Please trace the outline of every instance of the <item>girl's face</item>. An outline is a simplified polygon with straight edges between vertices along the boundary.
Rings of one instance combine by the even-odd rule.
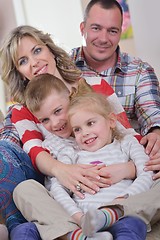
[[[68,138],[71,134],[72,130],[70,125],[68,122],[68,116],[67,116],[69,101],[69,96],[65,93],[57,93],[57,92],[53,90],[51,93],[42,103],[39,111],[35,112],[34,113],[34,114],[37,118],[43,125],[48,131],[56,135],[64,138]]]
[[[34,38],[28,36],[21,38],[20,44],[17,49],[18,53],[17,65],[17,69],[22,75],[23,76],[29,80],[31,80],[34,76],[45,73],[49,73],[58,77],[59,77],[59,73],[58,73],[54,56],[48,48],[47,46],[39,44]]]
[[[94,112],[90,112],[87,108],[87,110],[80,108],[82,109],[75,109],[75,110],[74,114],[70,117],[70,123],[73,130],[74,136],[75,134],[76,141],[80,148],[87,151],[93,152],[103,147],[107,144],[110,144],[112,141],[112,130],[115,126],[116,124],[116,120],[115,115],[111,113],[107,119],[103,117],[103,116],[99,114]]]

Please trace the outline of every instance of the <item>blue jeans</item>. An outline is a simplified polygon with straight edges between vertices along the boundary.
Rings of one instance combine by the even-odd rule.
[[[2,215],[6,221],[7,229],[8,227],[9,232],[15,227],[21,223],[27,222],[18,210],[15,205],[12,198],[12,194],[15,187],[21,182],[28,179],[34,179],[40,182],[41,183],[43,183],[43,176],[34,169],[32,165],[31,160],[27,154],[23,151],[21,147],[14,143],[10,142],[6,140],[0,140],[0,208],[2,212]]]
[[[40,234],[39,233],[35,224],[30,222],[26,222],[26,223],[21,224],[17,226],[11,231],[10,235],[10,239],[13,240],[41,240]]]
[[[113,226],[107,229],[113,236],[113,239],[116,240],[144,240],[146,239],[147,229],[146,224],[139,218],[129,216],[131,217],[125,217],[116,222]],[[39,233],[34,223],[23,223],[16,227],[11,231],[11,236],[10,234],[11,240],[41,240],[40,234]]]
[[[144,240],[146,239],[147,231],[147,227],[145,223],[139,218],[131,216],[127,217],[125,217],[119,220],[108,229],[109,232],[113,235],[113,239],[116,240]]]

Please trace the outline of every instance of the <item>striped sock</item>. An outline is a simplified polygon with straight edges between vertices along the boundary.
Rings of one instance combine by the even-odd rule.
[[[123,212],[117,207],[111,208],[105,207],[107,208],[103,208],[95,210],[89,210],[82,218],[81,226],[84,234],[87,236],[93,236],[96,232],[105,230],[118,220],[123,214]]]
[[[96,234],[92,237],[89,237],[89,238],[82,233],[82,229],[76,229],[76,230],[70,233],[68,233],[67,238],[69,240],[113,240],[113,239],[112,235],[108,232],[104,232],[94,233]]]

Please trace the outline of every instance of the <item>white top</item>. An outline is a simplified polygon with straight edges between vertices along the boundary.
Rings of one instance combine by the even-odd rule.
[[[74,138],[64,139],[58,137],[51,134],[43,143],[44,147],[48,148],[53,155],[59,160],[65,163],[70,164],[90,164],[96,162],[103,163],[109,165],[119,163],[123,163],[127,162],[131,159],[134,163],[136,167],[137,173],[137,177],[134,181],[125,179],[121,181],[106,188],[101,188],[99,192],[94,195],[91,195],[85,192],[85,198],[83,199],[78,198],[74,193],[71,198],[71,192],[65,188],[53,177],[48,179],[51,185],[49,186],[47,182],[47,187],[51,192],[52,196],[68,211],[71,216],[78,212],[86,212],[90,208],[97,208],[106,204],[112,201],[117,197],[127,195],[134,195],[145,191],[149,189],[153,183],[152,177],[153,173],[151,171],[147,172],[143,171],[145,162],[149,160],[149,157],[145,154],[143,146],[139,144],[136,138],[130,135],[126,135],[121,141],[116,140],[115,139],[113,143],[109,144],[95,152],[90,152],[79,150],[75,143]]]

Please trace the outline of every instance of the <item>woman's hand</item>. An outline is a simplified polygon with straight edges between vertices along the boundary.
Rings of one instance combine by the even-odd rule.
[[[59,166],[56,167],[55,176],[61,184],[69,189],[74,193],[81,198],[84,198],[83,191],[92,194],[94,194],[99,191],[99,186],[95,183],[99,181],[100,177],[98,174],[98,171],[104,166],[94,165],[74,164],[65,164],[61,162],[57,161]],[[81,191],[78,191],[76,187],[80,182],[80,185]]]

